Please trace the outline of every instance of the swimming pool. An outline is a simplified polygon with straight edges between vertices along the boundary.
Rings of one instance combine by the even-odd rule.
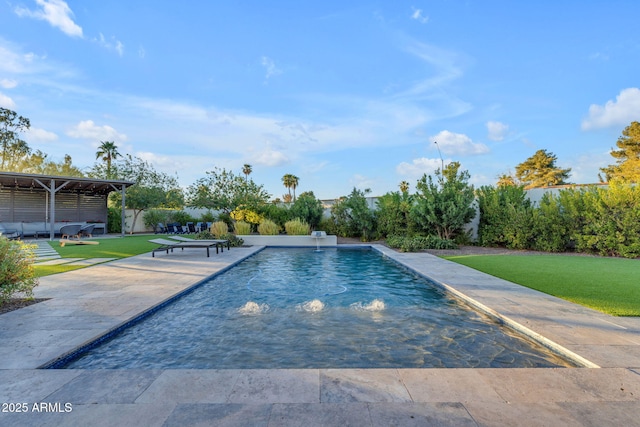
[[[549,367],[571,365],[540,346],[499,325],[491,319],[465,306],[425,279],[405,269],[373,250],[348,249],[272,249],[268,248],[199,286],[194,290],[99,345],[89,349],[70,362],[65,361],[64,368],[107,369],[150,369],[185,368],[200,369],[311,368]]]

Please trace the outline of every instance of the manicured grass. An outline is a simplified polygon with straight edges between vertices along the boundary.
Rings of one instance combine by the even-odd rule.
[[[640,260],[613,258],[559,255],[470,255],[468,256],[448,256],[444,258],[506,280],[616,316],[640,316]]]
[[[37,265],[34,266],[36,277],[42,277],[46,276],[65,272],[75,270],[86,267],[82,266],[72,266],[62,264],[64,265],[45,265],[41,266]]]
[[[51,242],[52,248],[58,252],[62,258],[124,258],[149,252],[158,246],[147,241],[155,237],[148,235],[131,236],[97,239],[87,239],[97,241],[99,245],[70,245],[60,246],[59,240],[55,240]],[[67,266],[62,264],[60,265],[35,265],[36,276],[41,277],[82,268],[78,266]]]
[[[149,251],[159,246],[147,241],[155,237],[148,235],[138,235],[134,236],[129,236],[112,238],[96,239],[87,239],[97,241],[99,245],[67,245],[61,247],[58,240],[52,242],[52,247],[64,258],[123,258],[141,254]]]

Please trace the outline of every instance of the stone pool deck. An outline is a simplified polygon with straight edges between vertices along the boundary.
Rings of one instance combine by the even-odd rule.
[[[600,368],[544,369],[299,369],[277,370],[44,370],[36,368],[134,317],[141,312],[261,249],[257,247],[235,248],[207,258],[203,250],[193,249],[150,257],[150,253],[42,278],[35,297],[52,299],[0,316],[0,425],[23,426],[306,426],[585,426],[640,426],[640,318],[615,318],[536,292],[424,253],[401,254],[381,246],[375,247],[383,253],[464,295],[480,305],[556,343]]]

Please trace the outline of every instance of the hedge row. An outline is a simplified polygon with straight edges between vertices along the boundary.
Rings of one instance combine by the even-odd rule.
[[[518,249],[529,249],[553,252],[573,251],[631,258],[640,257],[640,187],[612,181],[608,188],[591,187],[576,189],[563,189],[556,195],[548,193],[535,205],[527,199],[525,191],[520,187],[483,187],[477,192],[480,214],[480,219],[478,231],[478,243],[483,246],[502,246]]]

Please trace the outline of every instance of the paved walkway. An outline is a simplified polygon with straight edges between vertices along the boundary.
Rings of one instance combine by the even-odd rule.
[[[142,255],[43,278],[35,294],[52,299],[0,316],[0,425],[23,426],[89,425],[94,426],[194,426],[198,425],[279,426],[405,426],[640,426],[640,318],[614,318],[478,272],[427,254],[400,254],[381,246],[376,249],[437,281],[476,306],[495,313],[514,325],[554,341],[586,364],[602,368],[549,369],[324,369],[242,370],[42,370],[37,367],[69,351],[215,273],[230,266],[261,248],[236,248],[208,258],[200,251],[181,251],[168,255]]]
[[[58,265],[63,264],[67,265],[84,267],[111,261],[117,258],[62,258],[55,249],[54,250],[49,241],[29,240],[27,243],[37,246],[33,251],[35,255],[35,263],[38,265]]]
[[[61,257],[52,247],[48,241],[41,241],[34,240],[26,242],[36,246],[34,253],[36,258],[36,262],[57,259],[61,259]]]

